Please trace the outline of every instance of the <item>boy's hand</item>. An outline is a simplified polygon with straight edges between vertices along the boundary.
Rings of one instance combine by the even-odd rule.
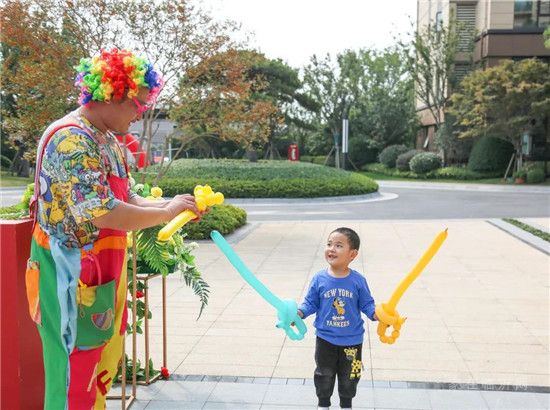
[[[377,317],[376,313],[374,313],[373,318],[374,321],[379,321],[378,317]]]
[[[302,311],[298,310],[297,309],[297,313],[299,317],[303,319],[303,315],[304,316]],[[291,322],[291,326],[295,326],[295,322]]]

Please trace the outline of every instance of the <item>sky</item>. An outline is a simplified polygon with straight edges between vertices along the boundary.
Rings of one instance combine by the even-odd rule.
[[[411,29],[410,21],[416,19],[416,0],[195,0],[198,6],[216,19],[230,19],[242,24],[242,33],[252,32],[250,45],[270,58],[281,58],[290,65],[297,68],[305,66],[313,54],[323,56],[328,53],[333,55],[346,49],[374,48],[382,49],[395,43],[394,37],[400,33],[404,36]]]

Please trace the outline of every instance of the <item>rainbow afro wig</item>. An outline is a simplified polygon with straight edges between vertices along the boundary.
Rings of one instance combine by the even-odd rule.
[[[163,85],[163,80],[148,61],[137,56],[128,50],[114,48],[110,51],[102,50],[99,56],[81,59],[79,65],[74,68],[78,71],[74,84],[80,88],[80,96],[79,101],[81,105],[85,105],[91,101],[108,102],[112,100],[120,100],[126,97],[131,98],[137,95],[140,87],[149,89],[148,103],[154,103]]]

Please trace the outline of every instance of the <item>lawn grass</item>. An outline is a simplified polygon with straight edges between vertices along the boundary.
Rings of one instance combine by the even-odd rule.
[[[511,218],[503,218],[504,221],[511,224],[532,234],[548,242],[550,242],[550,234],[515,219]]]
[[[32,178],[26,178],[18,177],[10,175],[10,173],[6,171],[0,171],[0,187],[17,187],[19,186],[24,187],[28,184],[34,182]]]

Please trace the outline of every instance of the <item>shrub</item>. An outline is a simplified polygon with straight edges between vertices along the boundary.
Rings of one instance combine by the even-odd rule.
[[[403,145],[390,145],[382,150],[382,151],[379,155],[379,162],[385,165],[389,168],[395,168],[396,162],[398,156],[408,151],[407,147]]]
[[[466,168],[454,167],[446,167],[444,168],[440,168],[433,172],[433,176],[438,179],[445,179],[468,180],[474,180],[478,179],[491,178],[501,175],[497,173],[481,173],[470,170]]]
[[[13,220],[20,219],[24,217],[29,213],[24,210],[23,210],[17,205],[11,205],[13,206],[1,207],[0,208],[0,219],[5,220]]]
[[[365,164],[377,162],[377,159],[380,152],[380,145],[375,141],[371,139],[367,139],[359,137],[354,138],[350,138],[349,143],[349,159],[353,162],[355,166],[359,168]]]
[[[163,190],[164,196],[174,196],[183,192],[192,192],[196,184],[207,183],[216,191],[222,192],[227,198],[304,198],[330,196],[353,195],[363,194],[377,191],[378,185],[371,179],[363,175],[342,171],[342,176],[315,178],[281,178],[264,181],[256,180],[226,180],[219,178],[210,178],[203,180],[196,178],[165,178],[158,184]]]
[[[188,236],[186,237],[193,240],[208,239],[212,230],[218,230],[222,235],[229,234],[245,224],[247,218],[246,211],[233,205],[225,204],[213,206],[198,223],[188,223],[182,228],[182,232]]]
[[[410,150],[398,156],[396,162],[396,168],[400,171],[410,171],[410,163],[411,159],[420,151],[414,150]]]
[[[537,168],[532,168],[534,169],[529,169],[527,172],[526,178],[526,182],[531,184],[543,182],[545,181],[545,174],[543,169]]]
[[[370,172],[384,175],[407,178],[440,179],[469,180],[473,180],[498,177],[502,175],[499,173],[481,173],[472,171],[466,168],[454,167],[449,167],[441,168],[426,174],[419,175],[411,171],[406,172],[388,168],[381,164],[368,164],[362,167],[363,171]]]
[[[287,161],[260,161],[253,163],[238,161],[220,160],[216,161],[206,160],[180,160],[174,162],[173,166],[168,173],[158,184],[163,190],[165,196],[172,196],[185,192],[192,192],[196,184],[209,184],[216,191],[222,192],[226,197],[235,198],[273,198],[277,197],[290,198],[299,198],[364,194],[376,191],[378,187],[374,181],[366,176],[333,168],[300,162],[291,164]]]
[[[6,156],[4,155],[0,155],[0,165],[1,169],[5,169],[8,170],[12,164],[12,160]]]
[[[437,155],[433,153],[427,152],[417,153],[411,160],[410,163],[410,167],[412,171],[418,174],[424,174],[437,169],[441,167],[442,162],[441,158]]]
[[[514,151],[514,147],[511,143],[502,139],[493,137],[483,137],[475,143],[472,149],[468,163],[468,168],[473,171],[482,172],[504,172]]]

